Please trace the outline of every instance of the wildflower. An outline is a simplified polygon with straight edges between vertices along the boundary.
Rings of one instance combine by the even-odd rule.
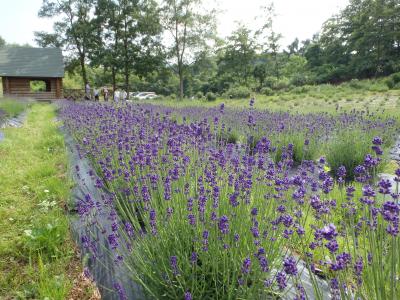
[[[291,256],[284,258],[283,264],[285,273],[289,275],[296,275],[297,273],[297,264],[295,258]]]
[[[287,284],[287,278],[284,272],[278,272],[276,276],[276,280],[278,284],[279,289],[282,290],[286,288]]]
[[[192,294],[188,291],[186,291],[184,296],[185,298],[185,300],[192,300],[193,298],[192,299]]]
[[[350,254],[344,252],[336,256],[336,262],[331,264],[331,268],[333,271],[337,271],[345,269],[350,262],[351,262],[351,258]]]
[[[326,226],[323,227],[321,231],[322,236],[327,240],[331,240],[335,237],[337,236],[336,228],[334,224],[331,223]]]
[[[110,233],[112,234],[108,235],[108,241],[112,249],[116,249],[118,246],[118,238],[116,234],[114,233]]]
[[[219,220],[218,227],[222,234],[227,234],[229,231],[229,220],[227,216],[223,215]]]
[[[372,143],[375,145],[382,145],[383,143],[382,139],[378,136],[377,136],[373,138]]]
[[[177,264],[177,257],[175,256],[171,256],[170,259],[170,266],[172,270],[174,276],[176,276],[180,273],[179,272]]]
[[[248,257],[244,259],[241,270],[243,274],[247,274],[250,273],[251,266],[251,262],[250,257],[249,259]]]
[[[125,290],[121,284],[116,282],[116,283],[113,284],[113,286],[118,295],[120,300],[127,300],[128,298],[126,294]]]
[[[197,253],[196,252],[192,252],[190,260],[191,264],[194,265],[197,263],[198,257]]]

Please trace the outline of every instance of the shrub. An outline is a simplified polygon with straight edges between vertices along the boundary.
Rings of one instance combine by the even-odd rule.
[[[368,89],[369,91],[376,92],[384,92],[389,90],[388,86],[382,84],[374,83],[376,84],[372,84]]]
[[[391,77],[395,84],[400,83],[400,72],[396,73],[395,73],[391,75]]]
[[[178,99],[177,98],[176,94],[172,93],[174,94],[170,94],[169,97],[169,99],[174,100]]]
[[[290,88],[290,84],[289,79],[285,78],[280,78],[282,79],[279,79],[276,83],[274,88],[278,90],[284,90]]]
[[[295,74],[290,80],[290,84],[296,86],[302,86],[307,84],[310,83],[310,80],[307,75],[301,74]]]
[[[196,93],[196,98],[198,99],[202,99],[204,96],[202,92],[200,91]]]
[[[346,180],[354,180],[354,168],[359,165],[363,164],[365,156],[369,153],[371,153],[371,144],[370,142],[372,138],[368,134],[364,133],[360,130],[348,130],[350,131],[343,132],[334,137],[327,146],[326,153],[326,158],[328,163],[331,168],[332,175],[336,175],[337,171],[340,166],[345,166],[347,171]]]
[[[222,144],[236,144],[239,139],[239,136],[237,132],[235,131],[230,130],[228,131],[224,130],[226,131],[222,131],[218,132],[217,137],[217,141]]]
[[[246,98],[250,97],[251,92],[249,88],[244,86],[233,86],[228,89],[226,93],[230,98]]]
[[[206,97],[207,101],[215,101],[217,97],[216,96],[215,94],[211,92],[207,92]]]
[[[311,86],[305,85],[306,86],[301,86],[293,88],[291,91],[296,94],[300,94],[309,92],[311,90]]]
[[[389,89],[393,89],[395,86],[396,85],[392,77],[390,77],[385,80],[385,84],[387,85]]]
[[[261,92],[261,94],[268,96],[272,96],[274,93],[272,89],[268,87],[263,87],[265,88],[262,88],[260,92]]]
[[[366,86],[361,82],[359,82],[361,81],[357,79],[353,79],[349,82],[349,86],[354,89],[362,89]]]

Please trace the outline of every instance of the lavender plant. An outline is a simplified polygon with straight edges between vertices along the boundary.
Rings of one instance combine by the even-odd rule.
[[[59,112],[67,128],[75,137],[81,155],[90,159],[95,170],[91,175],[96,178],[98,189],[106,188],[111,194],[95,200],[89,194],[76,205],[82,220],[92,224],[95,215],[105,213],[112,222],[111,228],[102,228],[117,264],[124,264],[130,272],[125,275],[141,285],[149,298],[162,299],[264,299],[270,297],[285,297],[291,290],[297,299],[313,298],[322,299],[329,293],[333,299],[397,299],[400,295],[399,279],[400,267],[398,227],[400,210],[397,184],[400,180],[400,170],[396,172],[396,188],[389,181],[381,180],[375,183],[377,169],[382,162],[383,142],[396,128],[395,123],[356,113],[337,116],[322,115],[293,115],[254,110],[250,101],[250,109],[243,111],[228,110],[223,106],[209,110],[197,108],[173,109],[150,105],[64,103]],[[376,136],[361,163],[351,171],[340,165],[331,173],[325,157],[313,160],[318,151],[331,137],[351,128],[365,134],[378,133],[385,139]],[[89,246],[95,241],[89,231],[83,244],[96,256],[96,247]],[[313,291],[305,290],[304,271],[310,274]],[[320,276],[328,281],[330,292],[323,290],[318,283]],[[232,131],[241,134],[241,138],[231,139],[222,137]],[[115,287],[117,293],[124,299],[124,287],[117,283]],[[349,172],[354,172],[355,182],[345,181]],[[294,169],[296,154],[299,166]]]

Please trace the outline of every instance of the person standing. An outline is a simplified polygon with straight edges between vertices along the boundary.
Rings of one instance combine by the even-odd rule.
[[[93,89],[94,99],[95,101],[99,101],[99,89],[95,88]]]
[[[114,95],[114,100],[115,102],[119,102],[120,94],[120,90],[119,92],[118,88],[115,88]]]
[[[122,95],[121,96],[122,100],[126,101],[127,99],[127,92],[124,90],[123,89],[121,93]]]
[[[91,89],[89,83],[87,82],[85,86],[85,96],[86,100],[90,100],[91,98]]]
[[[108,87],[104,87],[103,90],[104,97],[104,101],[108,101],[109,93],[108,89],[106,88]]]

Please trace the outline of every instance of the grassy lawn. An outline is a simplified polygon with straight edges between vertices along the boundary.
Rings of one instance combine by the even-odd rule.
[[[67,299],[76,289],[76,281],[82,271],[75,247],[70,235],[68,219],[64,212],[64,207],[69,195],[70,185],[66,176],[67,166],[67,159],[62,135],[57,131],[57,124],[54,120],[55,114],[55,108],[48,104],[34,104],[29,110],[26,124],[21,128],[4,128],[5,139],[0,145],[0,271],[0,299],[23,299],[27,298],[42,299]],[[76,299],[84,299],[91,291],[91,287],[85,287]]]

